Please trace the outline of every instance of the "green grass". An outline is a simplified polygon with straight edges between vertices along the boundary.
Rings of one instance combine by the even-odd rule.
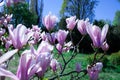
[[[118,65],[117,68],[113,69],[115,68],[109,67],[109,66],[104,69],[104,70],[100,72],[99,77],[99,79],[97,80],[120,80],[120,65]],[[63,72],[66,73],[72,70],[75,70],[75,64],[78,62],[80,62],[82,67],[82,69],[86,69],[87,66],[89,62],[88,61],[88,57],[92,55],[90,54],[84,54],[78,53],[78,55],[74,58],[76,59],[74,59],[70,62],[66,68],[67,69]],[[14,58],[10,61],[9,66],[8,70],[9,69],[11,71],[15,74],[16,74],[16,72],[19,61],[18,59],[19,59],[18,55],[16,54]],[[65,59],[68,60],[70,58],[71,54],[71,52],[67,53],[63,53]],[[45,75],[47,79],[48,75],[49,77],[54,74],[53,73],[52,71],[48,71]],[[58,53],[56,53],[53,55],[57,58],[60,63],[63,63],[62,59],[60,58],[62,57],[55,55]],[[70,74],[69,76],[61,77],[60,80],[70,80]],[[81,80],[89,80],[89,78],[87,74],[86,76],[80,79]],[[110,56],[107,56],[109,60],[110,60]],[[115,65],[113,64],[108,64],[111,65]]]

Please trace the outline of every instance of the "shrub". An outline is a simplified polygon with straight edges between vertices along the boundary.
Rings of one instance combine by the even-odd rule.
[[[11,14],[12,12],[13,15],[11,23],[13,23],[15,27],[17,24],[23,24],[27,26],[25,27],[32,27],[32,24],[35,25],[37,24],[37,18],[38,18],[36,14],[32,13],[29,9],[27,4],[25,3],[19,3],[21,2],[14,4],[14,6],[5,7],[5,13],[7,14]]]
[[[111,65],[118,66],[120,65],[120,50],[119,52],[111,54],[110,59],[109,57],[110,63]]]

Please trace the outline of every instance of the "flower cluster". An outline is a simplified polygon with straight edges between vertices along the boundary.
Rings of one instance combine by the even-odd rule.
[[[102,48],[105,52],[108,50],[109,46],[107,43],[106,38],[107,33],[109,28],[107,24],[104,26],[102,30],[97,26],[96,25],[92,25],[89,21],[89,19],[84,20],[80,20],[76,19],[76,16],[72,16],[72,17],[66,19],[66,21],[67,25],[65,26],[69,29],[66,31],[67,30],[62,30],[60,29],[54,32],[53,30],[55,26],[58,19],[55,15],[52,15],[52,13],[50,13],[43,18],[43,23],[46,28],[48,31],[47,32],[43,31],[36,25],[32,25],[32,28],[26,28],[26,26],[22,24],[19,24],[15,27],[12,26],[14,25],[7,23],[5,24],[4,22],[6,21],[4,20],[10,21],[9,18],[9,17],[0,22],[5,25],[5,28],[4,30],[4,27],[0,29],[0,37],[3,43],[4,46],[5,44],[6,53],[0,55],[0,76],[4,76],[9,77],[14,80],[29,80],[33,78],[34,78],[34,76],[41,78],[41,79],[44,78],[45,74],[48,70],[51,71],[51,69],[53,73],[57,73],[57,75],[55,75],[52,77],[50,77],[51,80],[55,79],[58,77],[65,76],[75,72],[78,73],[82,72],[86,73],[87,72],[90,78],[90,80],[97,80],[98,78],[98,73],[99,73],[103,66],[101,62],[98,62],[97,58],[96,60],[96,55],[97,53],[95,51],[95,57],[93,63],[88,66],[86,70],[82,70],[81,66],[78,62],[76,65],[76,69],[70,72],[66,73],[64,73],[66,68],[67,68],[68,63],[70,63],[72,59],[74,59],[77,54],[76,52],[75,54],[76,47],[78,47],[80,42],[84,39],[82,37],[80,41],[77,45],[74,45],[72,41],[72,36],[70,37],[71,39],[71,41],[66,41],[67,37],[73,30],[77,25],[77,27],[78,31],[84,36],[88,34],[92,40],[93,43],[92,44],[93,48],[98,48],[96,49]],[[7,67],[4,68],[4,65],[8,65],[6,62],[10,61],[16,52],[17,53],[18,53],[20,58],[19,61],[18,69],[17,70],[16,75],[6,69]],[[65,59],[63,52],[66,52],[71,50],[72,52],[71,56],[69,59]],[[59,61],[58,63],[59,57],[61,57],[63,61],[63,63],[62,65]],[[56,58],[54,52],[57,51],[58,58]],[[5,29],[7,29],[8,31],[5,35],[5,30]],[[7,36],[3,36],[6,35],[7,34]],[[15,50],[10,50],[13,49]]]

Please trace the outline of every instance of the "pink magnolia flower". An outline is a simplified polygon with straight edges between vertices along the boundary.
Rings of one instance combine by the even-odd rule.
[[[36,63],[39,63],[39,65],[41,68],[41,70],[37,71],[37,74],[40,76],[38,77],[42,77],[47,69],[48,67],[49,65],[50,67],[50,63],[52,59],[51,51],[53,50],[53,46],[48,43],[49,42],[44,41],[43,40],[36,51],[35,49],[32,45],[31,48],[31,53],[33,53],[35,55],[36,59]]]
[[[45,32],[42,32],[41,35],[41,37],[43,41],[47,41],[47,36]]]
[[[17,26],[12,32],[11,28],[7,28],[9,29],[9,35],[12,41],[12,43],[14,47],[14,48],[21,49],[25,44],[26,46],[27,42],[29,39],[33,34],[32,32],[31,32],[27,34],[26,33],[27,29],[24,25],[20,24],[18,25]]]
[[[52,69],[54,73],[57,69],[58,63],[56,59],[52,59],[50,65],[50,66]]]
[[[37,51],[31,44],[31,51],[34,55],[38,55],[43,52],[47,52],[51,53],[51,51],[55,48],[53,46],[46,41],[42,41],[38,47]]]
[[[6,0],[6,4],[8,8],[9,7],[14,3],[13,0]]]
[[[0,37],[6,32],[5,29],[0,28]]]
[[[53,15],[50,13],[43,18],[43,23],[47,30],[49,31],[53,29],[56,23],[58,18],[54,15]]]
[[[91,67],[89,65],[87,69],[89,77],[90,77],[90,80],[97,80],[98,78],[99,73],[103,66],[104,65],[100,62],[97,62],[96,64]]]
[[[76,16],[72,16],[72,17],[66,19],[67,27],[69,30],[73,30],[78,20],[76,20]]]
[[[60,54],[61,54],[63,50],[63,46],[61,44],[57,44],[56,47],[59,53]]]
[[[103,51],[107,51],[109,48],[109,46],[106,41],[101,45],[103,46],[101,46]]]
[[[6,13],[6,18],[7,22],[10,22],[12,18],[13,14],[7,15]]]
[[[32,25],[32,29],[31,30],[29,29],[28,33],[32,31],[33,32],[33,36],[31,37],[32,39],[32,40],[28,42],[31,44],[35,44],[40,41],[41,37],[40,39],[41,32],[41,29],[36,25]]]
[[[48,33],[46,35],[49,43],[52,44],[54,44],[56,39],[56,33],[50,33],[52,34]]]
[[[76,63],[76,71],[79,73],[81,70],[81,64],[80,63]]]
[[[38,62],[41,68],[41,70],[38,70],[37,73],[39,77],[43,77],[45,72],[46,72],[47,69],[50,65],[51,59],[52,61],[52,57],[51,53],[47,52],[44,52],[40,54],[39,55],[36,62],[37,64]]]
[[[32,25],[32,31],[37,32],[41,32],[41,28],[38,27],[38,25]]]
[[[25,50],[22,54],[20,58],[19,65],[17,70],[17,74],[15,75],[9,71],[2,68],[0,68],[0,76],[4,76],[12,78],[14,80],[30,80],[31,77],[37,73],[39,77],[43,77],[45,72],[46,72],[47,68],[50,67],[50,63],[52,59],[52,56],[50,52],[44,52],[44,51],[36,55],[32,52],[36,52],[32,50],[32,49],[30,50]],[[4,62],[14,54],[15,54],[16,50],[9,52],[5,54],[1,57],[0,58],[0,64]]]
[[[43,77],[45,72],[46,72],[47,68],[50,66],[50,62],[52,58],[52,57],[51,53],[47,52],[41,52],[40,54],[36,55],[33,54],[31,50],[27,50],[25,51],[24,51],[20,59],[19,66],[18,65],[17,75],[16,76],[21,80],[28,80],[34,75],[36,74],[34,73],[37,73],[39,77]]]
[[[83,35],[86,35],[87,33],[87,29],[86,29],[89,24],[88,20],[86,18],[85,22],[84,20],[79,20],[77,26],[78,31]]]
[[[56,37],[58,41],[61,45],[63,45],[67,37],[68,31],[63,30],[59,30],[56,35]]]
[[[89,26],[87,27],[87,31],[89,35],[93,42],[93,45],[98,48],[100,48],[103,43],[105,40],[108,30],[109,26],[107,24],[103,26],[105,27],[102,28],[102,32],[101,29],[99,27],[94,25],[95,26]]]

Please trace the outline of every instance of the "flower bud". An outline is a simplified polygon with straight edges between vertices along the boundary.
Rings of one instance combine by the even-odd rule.
[[[57,43],[56,47],[59,52],[60,55],[62,53],[62,49],[63,49],[62,45],[58,44]]]
[[[59,30],[56,36],[58,41],[61,45],[63,45],[67,37],[68,31],[63,30]]]
[[[77,26],[78,31],[83,35],[86,35],[87,33],[86,26],[89,25],[88,20],[84,21],[85,20],[79,20]]]
[[[73,30],[78,20],[76,20],[76,16],[72,16],[72,17],[66,19],[67,27],[69,30]]]
[[[79,73],[81,70],[81,65],[82,64],[78,63],[76,65],[76,71]]]
[[[48,31],[52,30],[54,28],[55,24],[57,21],[57,17],[53,15],[50,13],[43,18],[43,23],[44,25]]]
[[[54,72],[57,70],[58,63],[56,59],[52,59],[50,65],[50,66]]]
[[[103,51],[107,51],[109,48],[109,46],[106,42],[106,41],[101,45],[103,46],[101,46]]]

